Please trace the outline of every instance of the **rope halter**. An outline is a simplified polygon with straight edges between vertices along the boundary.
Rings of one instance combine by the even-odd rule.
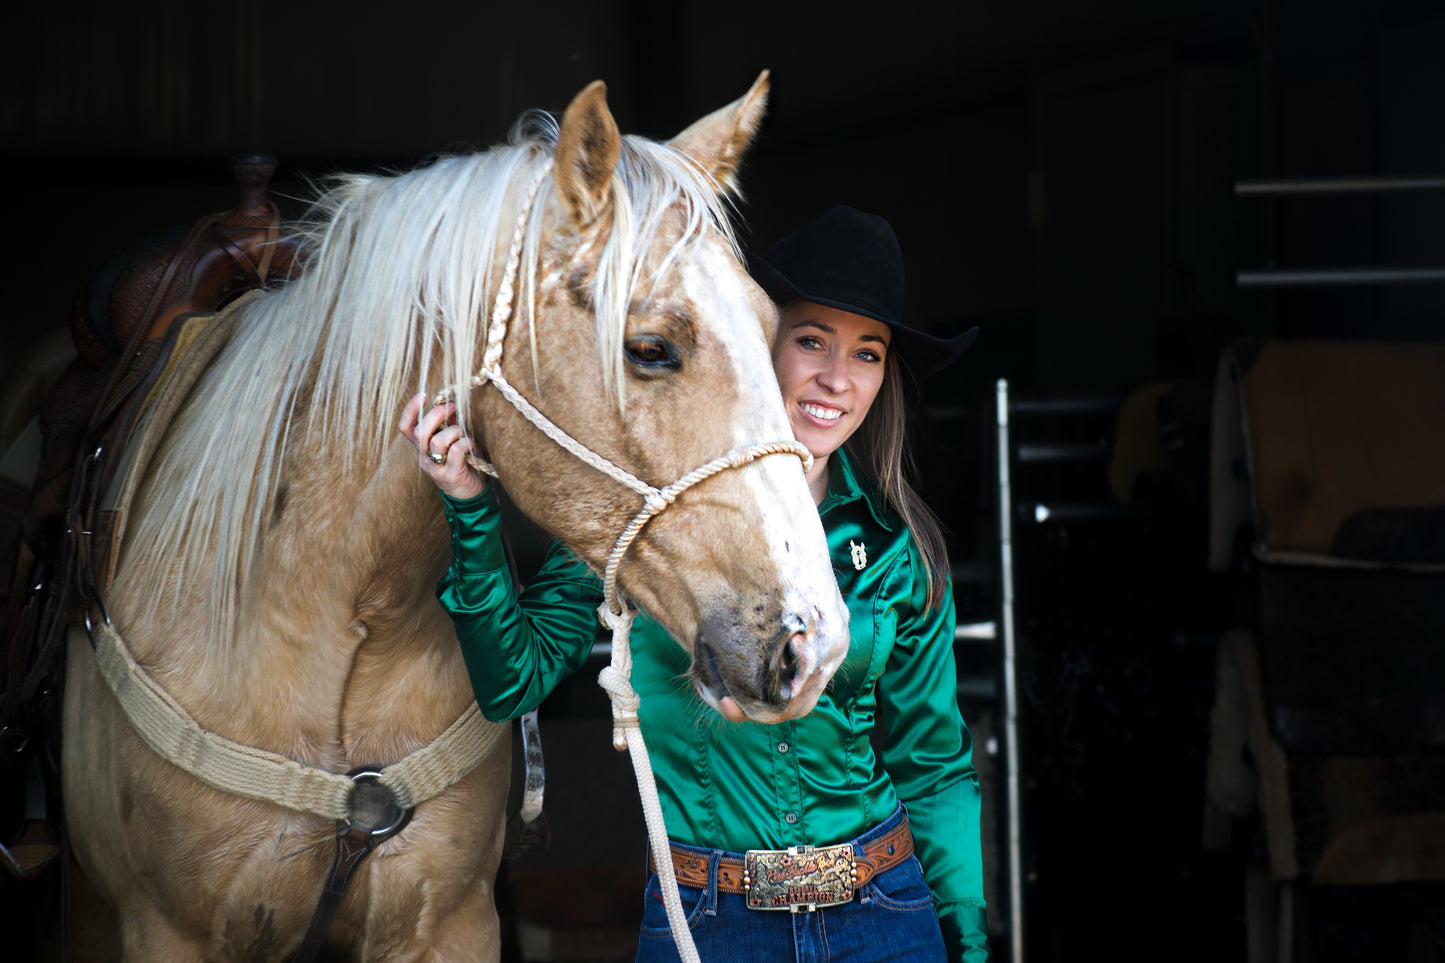
[[[503,344],[513,312],[524,236],[540,187],[552,170],[552,159],[545,159],[525,194],[510,242],[504,272],[490,316],[482,367],[469,381],[470,389],[492,384],[514,408],[555,443],[584,462],[643,497],[643,506],[617,539],[607,559],[603,575],[604,609],[617,616],[628,610],[617,590],[617,572],[623,557],[647,523],[673,503],[687,489],[726,469],[741,467],[761,457],[776,454],[794,454],[802,460],[805,472],[811,468],[813,459],[805,447],[793,439],[740,446],[692,470],[668,486],[657,488],[583,445],[560,428],[511,385],[502,371]],[[468,453],[468,465],[496,478],[495,467],[484,459]],[[439,392],[434,404],[455,400],[458,391],[454,385]]]

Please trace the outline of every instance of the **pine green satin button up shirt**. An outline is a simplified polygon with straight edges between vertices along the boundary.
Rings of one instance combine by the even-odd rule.
[[[809,716],[777,725],[728,722],[700,701],[687,680],[690,656],[644,612],[632,627],[633,685],[641,698],[640,717],[669,834],[677,842],[737,852],[842,842],[858,836],[904,804],[952,960],[982,961],[987,957],[979,824],[980,796],[969,734],[957,709],[952,587],[939,607],[926,608],[927,587],[916,542],[861,484],[841,451],[833,456],[829,491],[819,508],[840,589],[850,611],[851,648],[831,684]],[[583,666],[597,636],[601,581],[569,552],[557,545],[518,599],[500,543],[500,512],[490,490],[466,502],[444,501],[453,533],[453,563],[437,594],[453,618],[478,702],[488,719],[513,719],[538,705],[563,676]]]

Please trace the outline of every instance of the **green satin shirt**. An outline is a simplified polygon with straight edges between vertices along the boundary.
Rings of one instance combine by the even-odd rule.
[[[850,611],[851,644],[845,660],[814,710],[804,718],[775,725],[728,722],[703,704],[688,682],[689,655],[643,612],[632,627],[633,686],[641,698],[639,715],[670,837],[682,843],[731,851],[846,842],[875,825],[904,803],[952,960],[987,960],[979,822],[980,796],[970,736],[957,708],[952,644],[955,616],[950,585],[940,606],[928,610],[920,550],[905,528],[861,482],[841,450],[833,455],[828,493],[819,508],[840,589]],[[559,543],[518,599],[498,533],[501,513],[490,489],[472,500],[444,503],[453,535],[453,562],[437,593],[452,617],[479,705],[490,720],[514,719],[538,705],[563,676],[583,666],[597,636],[601,581]],[[850,544],[862,544],[867,563],[857,569]]]

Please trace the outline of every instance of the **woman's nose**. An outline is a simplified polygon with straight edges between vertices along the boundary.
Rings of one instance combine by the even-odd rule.
[[[848,386],[848,373],[845,359],[834,356],[827,359],[823,364],[818,373],[817,378],[819,385],[832,392],[840,392]]]

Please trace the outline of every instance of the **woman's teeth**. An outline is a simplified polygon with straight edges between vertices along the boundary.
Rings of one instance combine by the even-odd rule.
[[[837,420],[843,413],[841,410],[833,408],[825,408],[810,404],[803,404],[802,407],[805,412],[817,418],[828,421]]]

